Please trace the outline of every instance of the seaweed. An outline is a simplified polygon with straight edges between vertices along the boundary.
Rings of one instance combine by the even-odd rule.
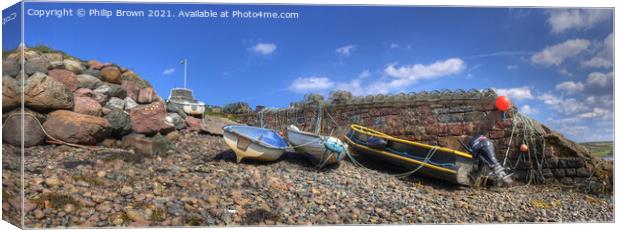
[[[76,175],[78,176],[74,176],[71,178],[75,181],[83,181],[91,185],[99,186],[104,185],[104,181],[101,179],[95,176],[89,175]]]
[[[247,213],[245,217],[244,222],[249,225],[254,225],[259,224],[267,220],[277,221],[281,218],[275,213],[261,208],[253,210]]]
[[[39,207],[43,207],[47,204],[49,204],[52,208],[60,210],[64,208],[64,206],[68,204],[72,204],[73,205],[79,209],[81,206],[80,202],[75,199],[71,196],[69,195],[52,192],[50,193],[46,193],[32,199],[30,200]]]

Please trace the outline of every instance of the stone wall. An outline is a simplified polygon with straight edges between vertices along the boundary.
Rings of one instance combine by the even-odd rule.
[[[565,138],[561,134],[554,132],[547,127],[519,113],[514,106],[504,114],[496,109],[494,103],[497,96],[493,90],[447,91],[440,91],[390,95],[373,95],[361,97],[353,97],[345,92],[333,94],[327,101],[319,97],[306,97],[305,101],[291,104],[290,108],[280,109],[266,109],[253,113],[238,116],[240,122],[256,126],[262,126],[278,130],[284,129],[288,124],[293,124],[304,130],[314,132],[319,124],[320,133],[338,135],[346,133],[350,124],[359,124],[401,138],[465,151],[458,141],[467,142],[468,137],[480,133],[492,139],[496,147],[498,160],[507,162],[515,171],[515,179],[538,182],[558,180],[567,183],[580,182],[591,176],[600,160],[592,158],[587,149]],[[530,151],[523,153],[518,150],[521,143],[528,143]]]

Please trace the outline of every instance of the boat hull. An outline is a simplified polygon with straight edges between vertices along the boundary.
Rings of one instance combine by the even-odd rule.
[[[474,159],[469,154],[450,149],[413,142],[396,138],[381,133],[363,132],[367,129],[359,126],[352,126],[352,130],[346,135],[345,140],[353,150],[360,154],[384,161],[404,169],[412,171],[415,170],[415,174],[419,174],[457,184],[466,185],[471,185],[472,181],[470,175],[474,165]],[[386,139],[388,144],[385,148],[373,148],[368,146],[365,141],[372,137]]]
[[[301,152],[306,154],[316,164],[321,164],[323,161],[325,165],[335,164],[339,162],[344,159],[345,153],[337,153],[327,149],[324,143],[323,139],[324,137],[317,135],[305,132],[299,131],[294,130],[290,128],[287,128],[287,139],[293,146],[297,152]]]
[[[282,147],[278,148],[268,146],[260,142],[231,131],[224,127],[224,140],[227,145],[235,152],[237,162],[240,162],[244,159],[250,159],[262,161],[274,161],[280,158],[286,149]]]

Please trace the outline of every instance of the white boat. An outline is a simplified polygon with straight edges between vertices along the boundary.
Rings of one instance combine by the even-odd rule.
[[[238,162],[244,159],[251,159],[263,161],[273,161],[278,159],[284,152],[288,148],[288,144],[284,138],[278,135],[275,131],[269,129],[247,126],[233,125],[230,125],[223,127],[225,143],[235,152],[237,161]]]
[[[185,88],[174,88],[170,90],[170,95],[167,101],[168,103],[173,105],[183,110],[187,114],[196,116],[200,116],[204,113],[206,108],[205,103],[196,100],[193,96],[192,90]]]
[[[324,136],[302,131],[294,125],[289,125],[286,130],[286,136],[288,140],[293,146],[297,152],[306,153],[310,158],[319,168],[340,162],[345,157],[348,145],[337,138],[329,136]]]

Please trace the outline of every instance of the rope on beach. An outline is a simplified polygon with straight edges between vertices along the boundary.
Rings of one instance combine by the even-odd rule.
[[[16,113],[9,115],[5,121],[3,122],[2,127],[3,128],[10,118],[14,117],[15,116],[28,116],[34,119],[47,138],[49,138],[48,142],[54,144],[60,144],[74,147],[79,148],[91,150],[108,150],[106,151],[115,150],[122,150],[120,149],[113,149],[105,147],[83,145],[71,143],[66,142],[54,137],[47,132],[37,117],[33,114],[28,112],[23,112],[25,113]]]

